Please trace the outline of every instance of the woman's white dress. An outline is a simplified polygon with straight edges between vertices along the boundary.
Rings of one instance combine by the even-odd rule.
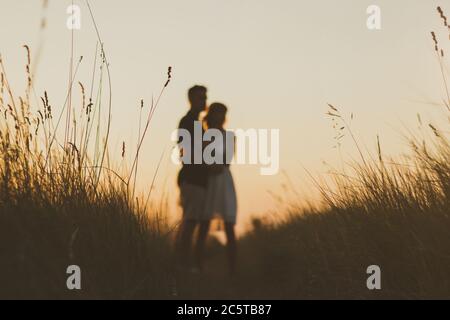
[[[205,217],[212,219],[218,217],[222,218],[225,223],[236,224],[237,214],[237,200],[235,187],[232,175],[230,170],[229,165],[224,164],[221,171],[218,173],[210,174],[208,178],[205,203]],[[224,148],[215,149],[221,156],[224,155]],[[234,135],[230,135],[229,131],[227,137],[234,140]]]
[[[211,219],[216,217],[220,217],[227,223],[236,224],[237,210],[237,201],[234,183],[229,167],[225,167],[220,174],[211,175],[208,179],[208,183],[206,192],[205,211],[205,215]]]

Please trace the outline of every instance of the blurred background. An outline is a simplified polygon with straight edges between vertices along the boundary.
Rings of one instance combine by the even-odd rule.
[[[220,101],[230,107],[228,128],[249,128],[280,129],[280,173],[274,176],[260,176],[259,166],[234,166],[233,170],[239,198],[239,222],[242,231],[252,215],[266,215],[277,210],[286,200],[303,198],[314,199],[317,192],[303,168],[315,174],[326,173],[330,165],[339,166],[341,159],[335,146],[333,125],[326,115],[328,102],[334,104],[347,117],[354,113],[352,127],[363,147],[372,152],[376,150],[376,136],[379,135],[384,153],[397,155],[405,152],[408,147],[403,136],[408,130],[418,128],[417,113],[427,122],[439,123],[442,119],[441,104],[444,91],[437,61],[429,31],[441,26],[434,9],[440,1],[343,0],[339,1],[197,0],[184,1],[164,0],[139,0],[121,1],[93,0],[91,4],[110,64],[113,98],[113,117],[110,153],[112,161],[125,170],[131,166],[137,141],[140,100],[144,98],[146,109],[159,93],[166,80],[168,66],[173,66],[173,79],[161,101],[144,144],[140,161],[138,187],[142,195],[148,193],[160,157],[164,153],[152,196],[154,201],[167,196],[174,216],[178,214],[176,184],[177,166],[170,161],[171,146],[170,135],[188,109],[187,91],[194,83],[209,87],[209,102]],[[12,88],[19,93],[26,87],[24,43],[30,46],[36,69],[35,88],[40,97],[46,89],[55,114],[59,114],[67,94],[71,49],[71,31],[65,26],[69,15],[66,11],[73,1],[49,0],[46,9],[39,0],[0,0],[0,49]],[[96,34],[85,1],[74,1],[81,9],[81,29],[74,32],[74,57],[84,56],[76,81],[90,87],[97,42]],[[381,7],[382,29],[375,31],[366,28],[367,7],[373,3]],[[342,142],[342,156],[349,161],[357,155],[352,141],[347,136]],[[81,103],[81,94],[75,85],[73,104]],[[123,141],[128,147],[124,161],[121,157]],[[46,20],[46,28],[40,28],[42,18]]]

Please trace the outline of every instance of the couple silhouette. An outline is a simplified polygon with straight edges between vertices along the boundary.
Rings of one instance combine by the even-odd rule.
[[[180,202],[183,212],[182,219],[178,233],[176,244],[176,249],[180,264],[195,273],[204,271],[204,256],[205,246],[212,219],[219,218],[224,222],[227,241],[227,251],[229,272],[234,274],[236,266],[236,242],[235,229],[237,210],[237,199],[233,180],[230,170],[230,163],[234,153],[234,134],[224,128],[227,115],[227,107],[220,103],[214,103],[207,107],[207,88],[203,86],[193,86],[188,93],[190,109],[180,122],[178,129],[181,138],[181,131],[189,133],[190,141],[187,145],[179,139],[182,167],[178,176],[178,184],[180,191]],[[212,155],[217,161],[205,161],[204,155],[201,162],[195,159],[194,150],[204,150],[213,147]],[[209,133],[222,133],[212,135],[216,138],[205,142],[203,137]],[[196,126],[201,122],[201,136],[195,134]]]

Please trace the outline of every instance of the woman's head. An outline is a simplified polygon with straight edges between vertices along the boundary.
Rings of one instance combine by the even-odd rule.
[[[205,120],[208,128],[214,128],[219,129],[223,128],[224,125],[226,120],[227,108],[224,104],[218,103],[213,103],[209,108]]]

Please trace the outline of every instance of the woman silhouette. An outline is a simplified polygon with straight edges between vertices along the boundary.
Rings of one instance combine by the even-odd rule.
[[[214,144],[214,159],[222,159],[208,166],[208,179],[205,200],[205,220],[210,220],[216,217],[220,218],[224,221],[227,241],[227,251],[230,273],[234,273],[236,264],[236,245],[235,228],[237,213],[237,200],[235,188],[232,175],[230,169],[230,163],[234,155],[235,137],[233,132],[224,130],[224,125],[226,121],[227,107],[220,103],[213,103],[209,108],[207,114],[204,119],[207,131],[213,129],[220,132],[222,138],[218,141],[212,141]],[[203,254],[199,251],[200,262]],[[200,246],[201,251],[204,246]]]

